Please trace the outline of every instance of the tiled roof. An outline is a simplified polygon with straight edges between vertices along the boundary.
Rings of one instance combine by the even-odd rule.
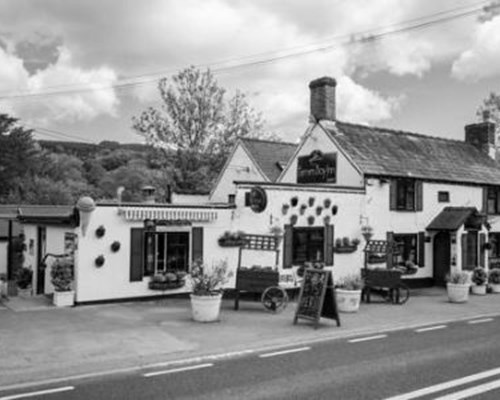
[[[403,177],[408,177],[455,182],[500,185],[500,169],[493,160],[470,144],[460,141],[428,136],[407,132],[347,123],[337,121],[334,128],[327,128],[327,130],[341,146],[356,165],[367,175]]]
[[[242,138],[241,141],[250,154],[251,156],[271,182],[275,182],[280,175],[283,169],[282,165],[286,165],[295,152],[297,145],[292,143],[287,143],[264,140],[246,138]]]

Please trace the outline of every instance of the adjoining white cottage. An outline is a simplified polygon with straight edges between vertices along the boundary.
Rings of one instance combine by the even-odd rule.
[[[33,239],[36,258],[26,258],[25,264],[38,271],[34,276],[35,293],[51,293],[47,272],[41,273],[40,259],[47,254],[71,251],[74,255],[76,302],[81,303],[108,300],[146,297],[190,291],[189,285],[159,293],[148,285],[155,274],[173,271],[189,272],[193,261],[201,258],[207,265],[225,261],[234,272],[238,265],[250,267],[256,265],[276,267],[285,277],[307,262],[323,262],[336,279],[359,271],[364,266],[366,237],[369,232],[373,239],[397,243],[401,254],[387,262],[416,265],[418,272],[411,277],[413,284],[425,285],[440,284],[452,269],[469,270],[478,265],[488,268],[491,263],[500,263],[500,168],[494,159],[496,146],[493,123],[486,121],[466,127],[465,141],[452,140],[406,132],[337,121],[335,113],[335,79],[322,78],[311,82],[311,121],[299,145],[245,139],[239,140],[218,179],[207,204],[134,204],[100,203],[68,208],[43,220],[42,207],[37,214],[19,216],[30,244]],[[239,247],[223,247],[218,240],[228,232],[268,235],[279,230],[283,233],[278,255],[256,252],[245,254],[239,259]],[[227,287],[234,287],[234,276]],[[371,262],[386,262],[374,257]]]

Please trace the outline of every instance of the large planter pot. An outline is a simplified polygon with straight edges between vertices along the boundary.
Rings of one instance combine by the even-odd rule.
[[[361,297],[361,290],[351,290],[335,289],[337,307],[339,312],[349,313],[353,313],[358,311],[359,309]]]
[[[487,287],[486,285],[475,285],[475,284],[471,286],[471,293],[475,295],[486,295],[486,291]]]
[[[192,314],[193,320],[200,322],[214,322],[219,320],[220,309],[221,305],[222,294],[213,295],[207,296],[198,296],[191,293],[191,302]]]
[[[470,286],[469,284],[457,284],[447,283],[447,290],[449,301],[453,303],[463,303],[468,301],[469,290]]]
[[[30,287],[22,289],[18,287],[17,291],[17,295],[22,298],[31,298],[32,296],[32,288]]]
[[[8,296],[8,283],[3,281],[0,281],[0,298],[5,297],[3,298],[7,298]]]
[[[492,294],[493,293],[500,294],[500,284],[496,284],[490,283],[489,285],[491,289]]]
[[[57,307],[70,307],[74,305],[74,291],[55,291],[53,295],[53,304]]]

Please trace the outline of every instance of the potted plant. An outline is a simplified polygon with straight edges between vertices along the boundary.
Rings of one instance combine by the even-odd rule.
[[[480,267],[476,267],[473,271],[471,277],[471,282],[472,280],[473,284],[471,287],[471,291],[473,294],[480,295],[485,295],[486,293],[486,285],[488,278],[488,276],[484,268]]]
[[[209,268],[200,262],[196,262],[193,266],[191,272],[191,276],[192,292],[190,296],[191,300],[192,316],[195,321],[204,322],[213,322],[219,320],[220,309],[223,289],[223,285],[232,274],[227,274],[227,265],[224,261]]]
[[[158,273],[154,275],[148,285],[150,290],[161,290],[161,291],[181,288],[185,285],[185,281],[186,273],[183,271],[166,271],[168,272]]]
[[[31,268],[26,267],[22,267],[18,269],[16,276],[16,281],[18,289],[18,295],[21,297],[30,297],[32,294],[32,284],[33,272]]]
[[[359,311],[362,290],[364,286],[364,281],[360,274],[353,274],[345,277],[338,282],[335,289],[336,301],[339,312],[353,313]]]
[[[74,291],[72,290],[72,286],[74,275],[74,271],[73,262],[69,259],[57,259],[52,265],[50,273],[51,278],[51,282],[54,287],[54,291],[53,302],[55,306],[60,307],[74,306]]]
[[[500,293],[500,268],[494,268],[490,270],[488,277],[489,287],[491,288],[491,292],[494,293]]]
[[[447,281],[447,291],[448,297],[450,302],[455,303],[463,303],[468,301],[469,290],[470,286],[470,277],[468,272],[462,271],[454,271],[447,275],[446,279]]]

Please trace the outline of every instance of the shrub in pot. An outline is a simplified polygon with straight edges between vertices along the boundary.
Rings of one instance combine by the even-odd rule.
[[[454,271],[449,274],[446,278],[447,282],[447,291],[448,297],[450,302],[457,303],[463,303],[468,301],[469,290],[470,286],[470,280],[469,273],[462,271]]]
[[[486,285],[488,277],[488,276],[484,268],[480,267],[476,267],[473,271],[471,276],[471,280],[473,284],[471,287],[471,291],[473,294],[480,295],[485,295],[486,293]]]
[[[18,289],[18,294],[22,297],[31,296],[32,292],[32,284],[33,272],[31,268],[26,267],[22,267],[17,270],[16,276],[16,281]]]
[[[200,262],[195,262],[191,270],[191,276],[192,292],[190,296],[191,300],[192,314],[194,320],[201,322],[213,322],[219,320],[220,309],[223,290],[223,286],[233,274],[227,272],[227,265],[224,261],[211,267],[204,265]]]
[[[353,313],[358,311],[360,305],[362,290],[364,286],[364,281],[360,274],[353,274],[345,277],[338,282],[335,289],[336,301],[339,312]]]
[[[74,292],[72,289],[72,285],[74,277],[74,269],[73,262],[69,259],[57,259],[52,265],[50,274],[51,278],[51,282],[54,287],[55,293],[54,291],[53,303],[58,307],[74,306]]]
[[[492,293],[500,293],[500,268],[494,268],[490,270],[488,277],[489,286],[490,286]]]

